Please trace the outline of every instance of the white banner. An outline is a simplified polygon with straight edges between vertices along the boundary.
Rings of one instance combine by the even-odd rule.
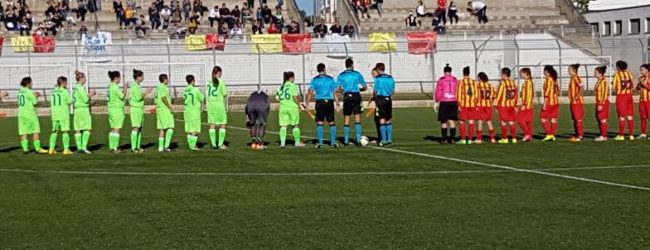
[[[106,46],[112,44],[112,34],[108,32],[98,32],[93,35],[82,35],[81,43],[84,47],[84,54],[83,52],[84,61],[95,62],[107,62],[112,61],[108,55],[108,50],[110,46]]]
[[[327,46],[329,54],[328,56],[333,57],[345,57],[346,55],[346,47],[345,43],[349,43],[351,41],[349,36],[345,35],[342,36],[338,34],[331,34],[324,37],[326,38]]]

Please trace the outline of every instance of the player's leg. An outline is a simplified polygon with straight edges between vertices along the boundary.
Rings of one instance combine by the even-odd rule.
[[[441,138],[440,143],[443,143],[441,144],[447,143],[448,139],[448,125],[447,121],[440,121],[441,123]]]
[[[476,134],[476,138],[473,142],[479,144],[482,143],[483,131],[483,121],[482,119],[478,119],[476,129],[477,129]]]
[[[325,113],[324,103],[321,101],[317,100],[315,106],[316,113],[315,115],[316,129],[317,143],[316,148],[321,148],[324,144],[324,127]]]
[[[344,139],[344,145],[346,145],[346,147],[349,143],[350,131],[350,124],[349,126],[350,120],[350,115],[344,115],[344,125],[343,129]],[[344,114],[346,109],[344,106]]]
[[[507,128],[508,130],[508,123],[506,120],[502,119],[500,119],[501,137],[501,139],[497,142],[501,144],[506,144],[509,142],[508,139]]]
[[[627,124],[629,135],[628,133],[629,137],[630,140],[634,140],[635,136],[634,125],[634,116],[630,115],[626,117],[627,119]],[[631,113],[633,113],[632,111]]]
[[[20,139],[20,144],[22,149],[25,154],[29,153],[29,144],[28,135],[19,135]]]
[[[517,135],[515,122],[512,120],[508,122],[510,130],[510,138],[512,143],[517,143]]]
[[[359,145],[362,135],[362,130],[361,115],[359,111],[359,114],[356,114],[354,115],[355,119],[355,142]]]
[[[173,138],[174,130],[175,126],[175,122],[173,113],[170,111],[164,115],[165,131],[165,149],[170,152],[170,148]]]
[[[58,136],[59,131],[60,133],[61,127],[60,121],[54,120],[52,122],[52,131],[49,138],[49,148],[48,148],[50,156],[51,155],[53,155],[57,153],[56,148],[56,143]]]
[[[70,123],[69,119],[68,119],[61,121],[62,142],[63,146],[63,153],[64,155],[68,155],[72,154],[72,151],[70,151],[70,138],[69,134],[70,128]]]

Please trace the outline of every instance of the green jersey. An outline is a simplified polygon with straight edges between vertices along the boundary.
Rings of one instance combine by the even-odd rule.
[[[142,88],[140,84],[134,81],[130,86],[129,91],[129,104],[131,108],[144,108],[144,96],[142,90]]]
[[[80,84],[76,84],[73,88],[73,104],[75,109],[81,109],[88,108],[90,105],[90,100],[85,87],[84,86]]]
[[[163,103],[162,98],[166,98],[168,103],[171,105],[171,101],[169,93],[169,89],[167,85],[163,83],[159,83],[156,88],[155,101],[157,112],[163,111],[167,111],[170,109]]]
[[[218,86],[215,86],[212,81],[208,81],[206,86],[207,100],[208,107],[223,106],[225,106],[225,98],[227,95],[227,88],[225,83],[222,79],[218,79]]]
[[[204,97],[200,89],[190,84],[184,91],[184,108],[185,106],[184,112],[185,120],[192,120],[201,118],[201,109]]]
[[[292,82],[288,81],[283,84],[278,91],[277,90],[276,96],[280,103],[280,108],[298,108],[298,104],[294,101],[294,97],[299,96],[299,89],[297,85]]]
[[[52,92],[51,97],[50,95],[51,115],[53,120],[68,120],[70,116],[69,110],[69,106],[71,103],[70,96],[66,88],[56,87]]]
[[[116,83],[111,82],[109,86],[107,96],[108,103],[108,107],[109,109],[114,108],[124,108],[125,104],[124,100],[125,98],[124,94],[120,88],[117,83]]]
[[[31,89],[24,87],[23,87],[19,90],[18,97],[18,110],[19,116],[31,116],[36,115],[36,111],[35,106],[38,102],[36,97],[34,93]]]

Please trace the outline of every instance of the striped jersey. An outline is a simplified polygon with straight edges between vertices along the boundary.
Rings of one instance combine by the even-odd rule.
[[[476,90],[478,94],[476,96],[476,105],[479,107],[492,107],[495,97],[495,92],[494,88],[491,83],[487,82],[479,82],[477,83],[476,84]]]
[[[645,76],[643,77],[641,77],[639,86],[640,90],[640,101],[645,102],[650,101],[650,89],[648,89],[650,86],[650,78]]]
[[[522,86],[520,91],[521,101],[520,106],[525,109],[532,109],[533,107],[534,89],[532,80],[525,80]]]
[[[517,103],[518,95],[517,85],[513,81],[508,79],[509,80],[501,80],[498,87],[496,100],[497,102],[497,107],[515,107]]]
[[[560,93],[559,87],[557,83],[557,81],[550,77],[546,77],[543,89],[544,91],[545,105],[559,105],[559,91]]]
[[[613,78],[612,84],[614,89],[612,90],[616,91],[616,95],[632,94],[632,87],[633,89],[632,82],[633,77],[632,74],[628,71],[617,71]]]
[[[583,84],[580,77],[578,75],[571,77],[571,79],[569,85],[569,96],[571,104],[584,104],[584,99],[582,95],[582,92]]]
[[[460,107],[470,107],[468,108],[476,107],[477,94],[476,93],[476,80],[469,78],[465,78],[460,81],[457,89],[457,93],[458,103]]]
[[[601,79],[599,80],[598,80],[595,87],[595,91],[596,103],[600,105],[604,104],[609,101],[609,86],[606,80],[607,79]]]

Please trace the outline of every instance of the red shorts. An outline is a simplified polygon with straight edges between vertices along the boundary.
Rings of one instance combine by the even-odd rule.
[[[583,120],[584,118],[584,105],[582,104],[571,104],[570,107],[572,118],[574,120]]]
[[[609,108],[610,104],[609,102],[604,102],[606,103],[602,104],[602,110],[600,111],[598,111],[598,105],[595,106],[596,116],[596,117],[598,121],[603,120],[608,120],[609,118],[610,106]]]
[[[616,109],[619,117],[632,116],[634,115],[634,103],[633,98],[631,94],[621,94],[623,95],[618,95],[616,98]]]
[[[517,117],[517,112],[515,108],[516,107],[498,107],[499,120],[502,121],[515,121]]]
[[[520,122],[532,122],[533,120],[533,110],[534,109],[531,108],[527,109],[519,110],[517,113],[517,121]]]
[[[492,107],[477,107],[474,113],[474,117],[478,120],[483,121],[491,121],[493,116],[492,111]]]
[[[543,119],[555,119],[559,118],[559,105],[547,105],[546,108],[546,110],[542,110],[540,113],[540,118]]]
[[[476,108],[474,107],[460,107],[459,116],[459,120],[464,121],[477,119],[475,118],[476,114]]]
[[[639,108],[640,118],[645,120],[646,119],[650,119],[650,101],[643,101],[639,103]]]

